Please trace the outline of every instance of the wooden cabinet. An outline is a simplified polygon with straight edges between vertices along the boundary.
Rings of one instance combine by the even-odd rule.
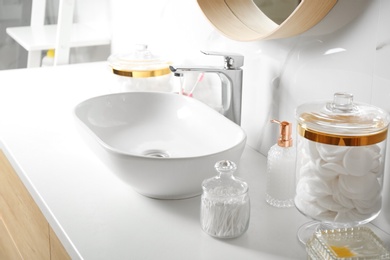
[[[22,259],[22,257],[20,254],[18,249],[14,243],[2,219],[0,219],[0,259]]]
[[[0,259],[37,259],[41,260],[50,259],[70,259],[69,256],[38,207],[7,159],[0,149],[0,243]]]

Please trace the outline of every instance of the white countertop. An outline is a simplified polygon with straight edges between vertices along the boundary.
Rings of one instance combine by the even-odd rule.
[[[182,200],[157,200],[144,197],[122,182],[101,162],[86,145],[77,131],[73,114],[73,108],[82,101],[91,97],[109,93],[115,81],[105,62],[61,66],[50,68],[41,68],[0,71],[0,147],[5,153],[54,230],[73,259],[270,259],[306,259],[305,251],[296,238],[297,229],[308,220],[294,208],[284,209],[273,208],[265,202],[265,157],[247,146],[239,166],[239,176],[246,180],[250,186],[251,208],[251,219],[248,231],[237,239],[221,240],[210,237],[201,230],[199,222],[200,197]]]

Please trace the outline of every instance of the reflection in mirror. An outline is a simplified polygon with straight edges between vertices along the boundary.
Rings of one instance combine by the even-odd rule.
[[[264,13],[272,20],[276,23],[279,24],[286,20],[299,4],[302,0],[253,0],[254,3],[258,6],[260,10]]]
[[[276,23],[267,16],[256,4],[253,0],[197,0],[199,6],[205,15],[217,30],[226,36],[234,40],[245,41],[249,41],[284,38],[295,36],[300,34],[308,30],[318,23],[324,18],[337,2],[337,0],[310,0],[305,1],[293,0],[272,0],[274,1],[290,3],[293,2],[297,5],[287,18],[282,18],[283,22]],[[271,0],[255,0],[258,1],[265,1],[272,2]],[[276,9],[284,9],[279,7]]]

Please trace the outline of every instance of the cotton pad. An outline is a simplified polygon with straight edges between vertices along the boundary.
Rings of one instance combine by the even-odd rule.
[[[318,153],[324,161],[329,162],[340,162],[344,156],[345,153],[351,149],[348,147],[339,146],[317,143],[316,146]]]
[[[339,177],[339,189],[342,194],[351,199],[365,200],[369,200],[373,199],[377,197],[381,190],[381,186],[378,181],[375,175],[371,173],[366,174],[368,175],[361,176],[357,176],[343,175]]]
[[[376,157],[377,156],[375,152],[371,152],[371,150],[365,147],[356,147],[348,150],[345,154],[343,158],[343,165],[346,170],[347,168],[348,174],[355,176],[363,176],[369,173],[371,169],[375,168],[374,161],[374,157]]]

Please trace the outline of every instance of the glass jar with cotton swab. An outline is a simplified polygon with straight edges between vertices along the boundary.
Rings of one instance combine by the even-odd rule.
[[[237,167],[235,163],[227,160],[216,162],[215,168],[219,173],[218,175],[212,178],[204,180],[202,184],[201,211],[200,221],[202,229],[208,234],[214,237],[223,238],[234,238],[243,234],[248,228],[250,217],[250,200],[248,192],[248,184],[242,180],[233,176],[233,174]]]

